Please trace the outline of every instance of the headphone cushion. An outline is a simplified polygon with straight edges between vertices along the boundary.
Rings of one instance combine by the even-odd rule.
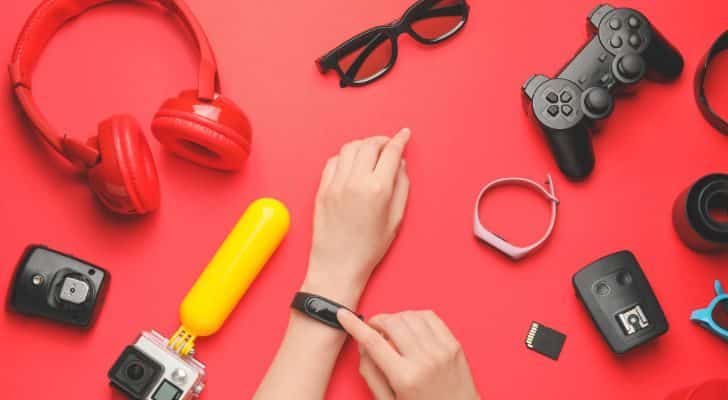
[[[204,102],[199,100],[195,91],[184,91],[177,97],[166,101],[154,117],[151,128],[154,135],[171,152],[181,157],[203,166],[224,171],[234,171],[240,169],[249,156],[251,143],[251,129],[247,117],[234,103],[218,94],[212,102]]]
[[[142,133],[140,126],[134,118],[128,115],[115,115],[99,124],[97,136],[89,140],[89,144],[98,148],[100,156],[100,162],[88,171],[89,182],[92,189],[101,202],[108,208],[115,212],[122,214],[145,214],[156,210],[160,203],[160,195],[159,180],[150,149]]]

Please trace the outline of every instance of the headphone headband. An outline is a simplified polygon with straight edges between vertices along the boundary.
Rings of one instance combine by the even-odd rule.
[[[95,164],[98,156],[94,150],[54,129],[41,113],[33,98],[31,89],[33,72],[39,58],[47,44],[56,32],[67,22],[92,8],[116,0],[45,0],[34,11],[23,27],[14,50],[9,68],[11,80],[17,97],[29,118],[52,147],[71,161],[90,166]],[[136,0],[137,2],[150,5],[157,4],[176,14],[193,37],[200,52],[200,66],[198,78],[198,96],[201,100],[212,101],[219,88],[219,83],[216,61],[207,37],[189,7],[181,0]]]

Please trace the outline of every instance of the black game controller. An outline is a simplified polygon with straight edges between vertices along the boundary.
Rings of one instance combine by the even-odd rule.
[[[594,168],[594,156],[589,130],[599,129],[599,122],[611,114],[614,104],[613,94],[632,90],[635,84],[645,78],[662,82],[676,79],[683,70],[683,59],[676,49],[658,32],[640,12],[626,8],[615,8],[607,4],[598,6],[589,16],[587,26],[592,38],[553,80],[541,74],[533,76],[522,86],[527,112],[535,117],[547,137],[551,149],[562,172],[571,179],[578,180],[587,177]]]

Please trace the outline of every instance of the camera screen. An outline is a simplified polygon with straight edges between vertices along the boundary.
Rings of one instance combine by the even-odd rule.
[[[177,400],[181,398],[182,392],[181,390],[167,380],[164,380],[152,397],[153,400]]]

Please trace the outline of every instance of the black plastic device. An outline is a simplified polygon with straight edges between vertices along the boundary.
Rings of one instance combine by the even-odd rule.
[[[97,266],[69,255],[38,245],[32,245],[27,247],[18,264],[14,280],[10,288],[8,303],[10,309],[23,314],[39,316],[82,327],[90,327],[103,299],[110,276],[108,272]]]
[[[344,330],[343,326],[338,322],[337,313],[340,307],[350,311],[347,307],[320,296],[304,292],[297,292],[291,304],[291,307],[301,312],[309,317],[335,329]],[[353,313],[361,319],[364,317],[355,313]]]
[[[694,80],[694,91],[696,100],[700,110],[704,117],[715,129],[724,134],[728,134],[728,122],[719,115],[709,104],[705,91],[705,79],[712,62],[718,55],[728,49],[728,31],[724,31],[713,44],[698,66]]]
[[[679,237],[687,246],[696,251],[703,252],[709,252],[728,251],[728,224],[725,220],[714,218],[714,214],[725,215],[728,211],[728,174],[716,173],[702,177],[678,196],[673,206],[673,225]]]
[[[573,284],[577,295],[583,303],[597,327],[613,352],[622,354],[667,332],[668,323],[660,305],[644,273],[633,254],[628,251],[620,251],[595,261],[573,275]]]
[[[604,4],[594,9],[587,19],[587,27],[592,37],[553,80],[543,75],[532,75],[522,87],[525,111],[533,117],[547,137],[548,143],[560,169],[569,179],[578,180],[587,177],[593,169],[595,163],[590,132],[599,129],[602,121],[610,115],[614,106],[614,95],[623,92],[631,92],[637,83],[646,78],[655,81],[672,81],[682,73],[684,63],[681,55],[651,24],[644,15],[634,9],[617,8]]]

